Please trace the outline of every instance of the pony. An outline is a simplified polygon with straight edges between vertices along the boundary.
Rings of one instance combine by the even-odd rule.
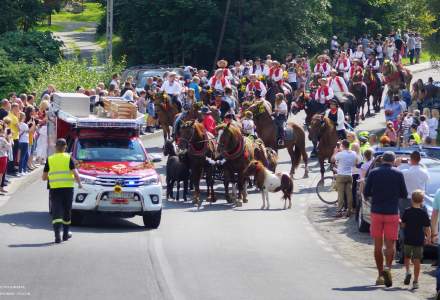
[[[207,190],[207,197],[210,202],[215,202],[216,199],[214,191],[213,166],[207,162],[207,158],[213,159],[215,158],[216,148],[213,135],[206,131],[202,123],[195,121],[187,121],[180,126],[179,137],[179,148],[186,150],[188,155],[191,175],[191,180],[194,186],[193,203],[200,207],[202,203],[200,200],[200,182],[204,172],[206,176]]]
[[[164,156],[168,156],[166,167],[166,181],[167,187],[166,198],[168,201],[168,198],[174,199],[173,194],[173,188],[175,181],[177,184],[177,190],[176,201],[179,201],[180,182],[183,181],[184,187],[183,194],[183,198],[185,202],[187,201],[188,183],[190,176],[189,166],[190,166],[188,157],[187,153],[183,154],[177,154],[176,146],[172,140],[167,140],[164,145],[163,154]]]
[[[395,94],[397,94],[400,88],[400,84],[403,82],[408,90],[410,89],[410,85],[413,77],[412,73],[407,69],[401,66],[396,65],[395,63],[387,59],[382,66],[382,73],[384,76],[385,82],[390,90]]]
[[[247,187],[246,178],[244,175],[244,171],[254,156],[254,148],[250,139],[242,136],[240,127],[232,123],[227,124],[222,124],[216,127],[218,134],[217,142],[218,144],[217,149],[218,159],[224,160],[223,168],[224,174],[224,183],[226,199],[229,204],[234,200],[237,207],[242,206],[242,202],[247,203]],[[238,197],[236,200],[235,198],[235,192],[232,199],[229,194],[229,183],[234,182],[234,174],[237,174]]]
[[[373,108],[376,113],[380,112],[381,99],[382,101],[383,86],[381,81],[378,75],[374,73],[372,69],[367,67],[364,74],[363,81],[366,84],[367,88],[367,95],[368,107],[369,105],[369,100],[371,96],[373,100]]]
[[[321,175],[321,179],[324,178],[324,162],[327,158],[330,163],[330,161],[332,156],[338,140],[337,132],[335,127],[330,119],[322,115],[316,114],[318,115],[313,116],[311,122],[309,129],[309,139],[313,142],[318,144],[316,149],[319,162]]]
[[[287,148],[291,161],[291,168],[289,174],[294,175],[295,171],[299,165],[302,157],[305,165],[304,179],[308,177],[308,158],[305,145],[305,134],[303,129],[298,125],[293,122],[287,122],[286,127],[290,132],[292,138],[286,140],[283,146],[278,145],[276,138],[277,128],[271,116],[272,112],[270,107],[266,101],[257,101],[247,109],[253,113],[253,119],[255,123],[258,136],[263,140],[265,146],[273,149],[276,151],[283,148]]]
[[[171,138],[171,133],[172,133],[170,129],[174,124],[176,116],[179,112],[179,108],[173,103],[168,95],[164,92],[160,92],[153,95],[154,104],[156,113],[159,121],[159,123],[162,128],[163,132],[164,142]]]
[[[283,173],[274,173],[269,170],[259,161],[253,160],[245,170],[245,176],[254,176],[256,185],[261,191],[263,202],[261,209],[270,209],[269,192],[275,192],[282,191],[283,195],[282,199],[284,200],[284,209],[286,209],[288,199],[289,203],[288,208],[290,209],[292,205],[291,198],[293,191],[293,181],[291,177],[287,174]],[[267,200],[267,206],[265,205]]]

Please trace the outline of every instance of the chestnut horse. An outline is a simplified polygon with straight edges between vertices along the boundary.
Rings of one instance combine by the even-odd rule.
[[[371,68],[367,68],[364,73],[363,82],[366,84],[367,88],[367,94],[368,104],[371,96],[373,99],[373,108],[376,113],[380,112],[381,99],[382,101],[383,86],[379,76],[372,71]]]
[[[305,144],[305,134],[303,129],[298,125],[292,122],[287,122],[287,127],[293,131],[293,140],[286,140],[283,146],[279,146],[277,142],[277,128],[271,116],[272,112],[266,101],[257,101],[247,109],[253,113],[253,119],[255,123],[258,136],[262,139],[266,147],[269,147],[277,151],[278,149],[287,148],[291,161],[291,168],[289,174],[294,175],[295,169],[300,165],[301,155],[305,165],[304,179],[308,177],[308,159]]]
[[[256,139],[254,143],[255,148],[254,149],[254,158],[262,163],[265,167],[269,169],[270,171],[275,172],[277,166],[278,156],[278,155],[275,150],[272,149],[268,147],[265,147],[264,142],[260,139]]]
[[[313,116],[309,128],[309,138],[312,142],[317,143],[317,152],[320,168],[321,176],[321,180],[324,176],[325,170],[324,166],[324,162],[327,158],[330,163],[330,161],[332,156],[338,140],[336,129],[330,119],[319,114]]]
[[[217,140],[218,142],[217,153],[226,161],[223,165],[224,177],[224,183],[226,199],[228,203],[232,203],[236,196],[234,193],[232,200],[229,194],[229,183],[234,183],[234,174],[237,174],[238,196],[235,202],[236,206],[238,207],[242,206],[242,202],[247,203],[247,193],[246,178],[244,174],[244,171],[247,167],[254,156],[254,148],[251,140],[242,136],[240,127],[231,123],[219,125],[217,128],[218,136]]]
[[[398,66],[390,60],[386,60],[382,67],[382,74],[384,75],[385,81],[388,87],[394,94],[398,93],[400,88],[400,84],[403,82],[408,90],[410,90],[410,86],[413,76],[411,72],[407,69],[401,66]]]
[[[211,203],[216,201],[214,190],[213,167],[205,160],[208,158],[214,159],[216,150],[214,139],[213,135],[206,131],[203,124],[193,121],[188,121],[183,123],[180,127],[179,136],[180,134],[179,143],[179,147],[188,151],[189,161],[192,179],[195,191],[193,198],[193,203],[198,205],[200,207],[202,203],[200,199],[200,182],[204,172],[206,176],[207,190],[207,197]]]
[[[164,92],[160,92],[153,95],[155,109],[159,122],[159,123],[163,130],[164,142],[171,138],[171,132],[170,128],[174,125],[175,118],[179,111],[177,106],[173,103],[168,95]]]

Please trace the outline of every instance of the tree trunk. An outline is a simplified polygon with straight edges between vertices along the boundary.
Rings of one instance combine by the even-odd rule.
[[[52,24],[52,19],[51,16],[52,18],[52,13],[50,12],[49,11],[48,20],[48,26],[51,26]]]

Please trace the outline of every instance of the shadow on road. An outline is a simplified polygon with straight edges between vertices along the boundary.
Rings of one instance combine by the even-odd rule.
[[[44,243],[25,244],[14,244],[8,245],[8,247],[13,248],[33,248],[46,247],[55,245],[55,243],[53,242],[46,242]]]
[[[8,224],[11,226],[15,226],[24,227],[32,229],[41,229],[52,230],[51,221],[50,215],[46,212],[41,211],[37,212],[33,211],[29,211],[25,212],[20,212],[8,214],[0,215],[0,223]]]
[[[333,288],[332,290],[336,291],[347,292],[367,292],[374,291],[380,289],[391,292],[396,291],[401,291],[406,290],[406,289],[399,287],[386,288],[386,290],[383,286],[369,285],[363,285],[359,286],[355,286],[342,288]]]

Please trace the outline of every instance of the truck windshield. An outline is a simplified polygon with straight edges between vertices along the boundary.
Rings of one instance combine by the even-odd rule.
[[[121,139],[82,139],[78,141],[76,148],[75,157],[77,160],[88,161],[112,161],[131,162],[142,162],[146,160],[146,157],[142,145],[137,140]]]

